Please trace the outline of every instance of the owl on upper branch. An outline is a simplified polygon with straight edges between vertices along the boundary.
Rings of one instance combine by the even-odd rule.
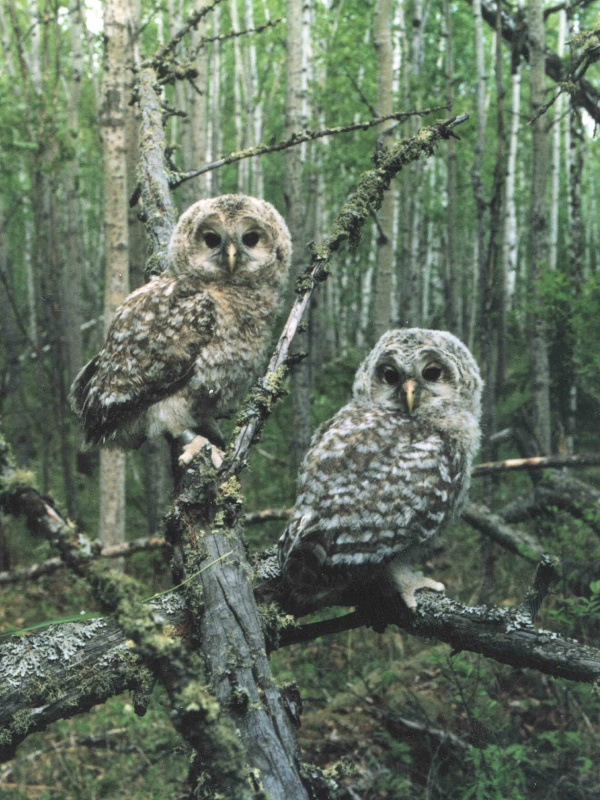
[[[146,439],[166,434],[184,446],[182,462],[188,462],[206,441],[223,445],[216,420],[234,412],[262,367],[273,319],[279,308],[291,258],[291,239],[284,220],[270,203],[245,195],[225,195],[196,202],[182,215],[174,231],[170,246],[171,265],[167,272],[131,293],[116,311],[101,351],[78,373],[71,390],[71,405],[84,424],[87,443],[136,448]]]
[[[476,362],[466,346],[450,333],[414,328],[386,332],[358,369],[353,388],[353,399],[316,433],[300,474],[297,500],[286,529],[279,542],[279,563],[291,607],[302,614],[324,605],[368,605],[375,591],[401,596],[408,608],[416,608],[415,592],[422,587],[444,592],[444,585],[413,572],[409,564],[422,555],[461,507],[468,490],[472,460],[479,446],[479,425],[482,382]]]

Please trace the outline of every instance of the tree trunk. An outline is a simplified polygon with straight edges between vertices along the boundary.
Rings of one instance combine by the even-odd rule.
[[[285,136],[302,128],[302,0],[288,0],[287,7],[285,121]],[[305,265],[304,236],[305,217],[302,178],[303,163],[301,148],[295,147],[285,151],[285,180],[284,195],[286,210],[286,219],[294,246],[292,258],[291,279],[293,289]],[[292,410],[293,418],[292,441],[293,469],[298,471],[310,443],[311,431],[311,414],[310,395],[311,381],[309,360],[305,358],[294,369],[292,376]],[[310,327],[310,308],[306,322]]]
[[[554,117],[552,127],[551,189],[548,269],[556,270],[558,245],[558,219],[560,184],[560,133],[564,104],[564,95],[560,94],[554,106]],[[561,59],[564,55],[566,28],[566,12],[563,8],[559,13],[559,26],[557,48],[557,54]]]
[[[394,250],[394,232],[395,194],[393,186],[385,195],[378,213],[379,227],[379,235],[377,241],[377,260],[374,287],[374,320],[373,333],[375,342],[391,327],[391,302],[393,289],[392,282]],[[377,0],[375,7],[374,26],[374,43],[377,65],[377,115],[384,116],[392,113],[393,103],[393,58],[391,32],[391,0]],[[392,121],[381,124],[379,138],[380,147],[385,148],[391,144],[393,138]]]
[[[445,264],[445,311],[447,329],[458,336],[462,337],[461,284],[456,257],[456,223],[457,179],[456,156],[453,140],[449,140],[446,155],[447,179],[447,208],[446,212],[447,226],[447,242]],[[446,104],[452,109],[454,96],[453,85],[454,74],[452,40],[452,28],[450,6],[450,0],[444,0],[445,63]]]
[[[513,47],[511,53],[511,102],[506,187],[506,213],[503,258],[503,272],[505,276],[505,301],[507,310],[512,309],[514,300],[516,282],[518,258],[517,216],[516,212],[515,191],[516,160],[520,117],[520,53],[517,48]]]
[[[209,84],[209,75],[208,52],[205,45],[199,47],[199,43],[206,34],[207,22],[205,16],[191,33],[191,40],[192,50],[197,53],[194,62],[194,66],[198,71],[198,76],[195,80],[193,85],[188,85],[186,110],[188,116],[183,118],[181,126],[181,142],[183,155],[184,169],[189,170],[204,165],[207,160],[208,134],[207,93],[199,94],[195,86],[207,88]],[[184,183],[180,190],[182,202],[182,209],[186,209],[197,200],[208,195],[209,190],[210,172]]]
[[[543,8],[542,0],[529,0],[530,83],[531,111],[533,117],[537,117],[532,124],[532,165],[530,239],[530,294],[533,307],[529,322],[532,365],[534,415],[534,430],[540,455],[548,455],[551,451],[550,383],[546,324],[541,313],[542,301],[540,283],[547,269],[548,257],[547,239],[546,172],[547,150],[546,117],[538,115],[545,103],[545,38]]]
[[[219,41],[213,41],[211,54],[210,75],[210,138],[211,160],[216,160],[221,154],[222,141],[221,128],[220,99],[220,70],[221,62]],[[214,197],[219,194],[219,175],[218,170],[214,170],[209,173],[210,181],[210,195]],[[220,31],[220,7],[216,6],[212,13],[212,37],[218,36]]]
[[[260,143],[262,135],[262,103],[258,72],[256,40],[252,35],[247,38],[248,68],[249,72],[247,84],[249,91],[246,101],[247,105],[247,118],[251,120],[250,126],[252,130],[253,137],[252,144]],[[254,196],[262,198],[264,192],[263,185],[262,163],[261,158],[257,157],[249,160],[249,190]],[[248,30],[254,28],[254,13],[252,0],[244,0],[245,26]]]
[[[127,146],[125,132],[127,102],[126,91],[126,56],[129,43],[128,28],[130,12],[127,0],[107,0],[105,8],[105,68],[103,80],[101,116],[103,147],[104,181],[104,219],[106,250],[106,265],[104,311],[104,327],[106,333],[116,309],[127,296],[129,284],[127,161]],[[100,536],[103,546],[125,541],[125,453],[116,449],[102,449],[100,456]]]
[[[233,77],[234,99],[234,121],[236,134],[235,145],[235,151],[241,151],[246,145],[246,138],[245,134],[248,120],[242,120],[242,106],[246,97],[242,98],[245,68],[243,63],[239,37],[235,37],[233,41],[234,53],[234,73]],[[248,192],[248,158],[237,162],[237,192],[244,193]],[[230,0],[230,13],[233,30],[240,30],[240,25],[238,15],[237,0]]]

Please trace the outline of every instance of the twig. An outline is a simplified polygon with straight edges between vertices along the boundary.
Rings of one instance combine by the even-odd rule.
[[[182,26],[166,44],[159,48],[153,56],[142,63],[142,68],[149,67],[160,68],[164,63],[165,57],[172,53],[187,33],[197,26],[199,22],[223,0],[213,0],[211,2],[190,14],[186,21]]]
[[[298,131],[293,133],[286,139],[271,145],[260,144],[244,150],[232,153],[195,170],[174,175],[170,183],[171,188],[176,188],[186,181],[226,165],[232,164],[243,159],[263,155],[267,153],[276,152],[324,137],[375,127],[388,120],[403,120],[413,116],[424,116],[438,111],[447,110],[448,106],[437,106],[431,108],[406,112],[397,112],[393,114],[344,126],[308,131]]]
[[[193,49],[190,54],[193,58],[199,51],[203,47],[207,44],[215,42],[220,42],[250,34],[257,33],[261,33],[266,29],[275,27],[283,21],[283,18],[276,18],[278,19],[268,21],[261,25],[237,31],[232,31],[215,36],[209,37],[203,37]]]
[[[586,455],[562,456],[553,456],[516,459],[494,462],[489,462],[478,465],[472,469],[471,476],[474,477],[511,471],[559,468],[573,468],[595,466],[600,466],[600,455],[590,454]]]

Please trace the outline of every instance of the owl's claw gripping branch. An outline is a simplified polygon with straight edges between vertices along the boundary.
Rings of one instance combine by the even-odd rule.
[[[183,451],[179,457],[179,466],[187,466],[199,452],[206,446],[210,447],[211,460],[214,467],[218,469],[224,460],[225,454],[214,445],[211,444],[207,438],[197,435],[183,447]]]
[[[439,593],[445,593],[445,584],[426,577],[405,565],[396,565],[393,561],[389,568],[389,573],[395,588],[400,594],[404,602],[409,609],[414,611],[417,607],[417,600],[414,593],[425,588]]]

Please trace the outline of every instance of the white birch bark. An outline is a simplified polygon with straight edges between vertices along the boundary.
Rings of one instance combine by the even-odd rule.
[[[513,308],[518,265],[518,240],[517,217],[515,194],[516,163],[520,117],[520,87],[521,77],[520,64],[518,55],[511,74],[511,98],[506,187],[506,212],[504,246],[503,250],[504,266],[503,271],[506,277],[505,297],[508,311]]]
[[[129,43],[128,29],[130,12],[127,0],[107,0],[105,7],[105,50],[106,66],[103,78],[101,116],[103,137],[104,187],[104,211],[106,250],[106,266],[104,316],[106,333],[116,309],[127,295],[129,281],[127,168],[125,126],[126,104],[126,61]],[[102,449],[100,456],[100,538],[104,546],[124,541],[125,527],[125,453],[116,449]]]
[[[258,70],[256,39],[253,35],[247,38],[248,89],[247,104],[247,113],[251,120],[252,138],[251,144],[257,144],[261,142],[262,132],[263,105],[260,92]],[[264,189],[261,156],[249,160],[249,190],[254,196],[263,197]],[[255,27],[253,4],[252,0],[244,0],[244,10],[245,28],[250,29]],[[268,22],[268,8],[265,13]]]
[[[377,264],[374,288],[374,340],[377,341],[391,326],[391,306],[394,247],[394,230],[395,198],[393,188],[385,193],[378,215],[380,227],[380,234],[377,240]],[[392,113],[393,101],[393,58],[391,34],[391,0],[377,0],[375,7],[374,24],[374,43],[377,65],[377,112],[380,117]],[[388,121],[380,126],[380,141],[383,147],[389,147],[393,141],[392,123]]]
[[[236,134],[235,145],[235,151],[241,151],[245,145],[245,124],[242,118],[242,106],[244,102],[244,68],[239,37],[234,37],[233,41],[234,53],[234,76],[233,80],[234,96],[234,121]],[[248,158],[237,162],[237,192],[247,193],[248,177]],[[230,13],[233,30],[240,30],[237,0],[230,0]]]
[[[220,157],[222,146],[220,103],[220,69],[221,65],[220,50],[220,44],[217,40],[212,42],[210,73],[210,113],[209,117],[210,135],[210,155],[207,160],[215,160]],[[210,194],[216,197],[219,193],[219,170],[213,170],[209,173],[210,179]],[[212,37],[218,36],[220,31],[220,7],[216,6],[212,13]]]

